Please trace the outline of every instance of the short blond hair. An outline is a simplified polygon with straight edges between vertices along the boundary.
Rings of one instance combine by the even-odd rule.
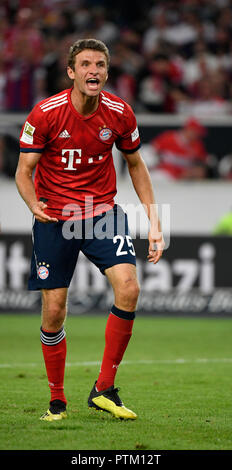
[[[106,58],[107,64],[107,68],[109,68],[110,58],[110,56],[109,51],[107,47],[102,41],[95,39],[90,38],[88,39],[81,39],[76,41],[70,48],[68,56],[68,65],[73,71],[74,69],[75,63],[75,59],[76,55],[83,51],[83,50],[90,49],[98,51],[104,53]]]

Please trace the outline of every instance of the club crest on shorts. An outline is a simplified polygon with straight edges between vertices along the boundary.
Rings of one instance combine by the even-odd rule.
[[[44,263],[39,263],[39,265],[37,271],[39,278],[43,280],[47,279],[47,278],[49,275],[49,271],[48,269],[49,265]]]
[[[111,138],[112,134],[112,133],[111,129],[107,128],[104,128],[100,130],[99,135],[100,139],[103,141],[109,140]]]

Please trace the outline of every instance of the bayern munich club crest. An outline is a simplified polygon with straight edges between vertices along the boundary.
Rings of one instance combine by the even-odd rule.
[[[38,275],[41,280],[46,280],[49,275],[49,271],[48,269],[49,265],[40,265],[38,268]]]
[[[103,141],[109,140],[111,138],[112,134],[112,133],[111,129],[107,128],[104,128],[100,130],[99,135],[100,139]]]

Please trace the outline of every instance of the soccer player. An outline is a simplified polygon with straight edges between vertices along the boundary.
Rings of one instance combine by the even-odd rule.
[[[155,208],[155,200],[148,171],[139,152],[140,140],[135,117],[131,107],[118,97],[102,90],[108,77],[109,51],[103,42],[93,39],[83,39],[74,43],[69,52],[67,72],[73,83],[73,87],[40,102],[33,108],[22,129],[20,137],[20,153],[16,176],[16,182],[19,192],[33,214],[33,249],[29,289],[42,291],[42,309],[41,342],[51,396],[49,409],[40,419],[47,421],[67,418],[66,406],[67,402],[64,392],[64,380],[66,349],[66,338],[64,326],[68,288],[72,277],[80,250],[106,275],[114,291],[114,303],[106,323],[104,352],[100,372],[88,398],[88,406],[107,411],[116,417],[126,419],[136,419],[136,414],[124,406],[118,395],[118,389],[114,387],[115,375],[131,337],[139,289],[136,271],[135,251],[129,234],[127,218],[121,207],[113,203],[116,192],[116,178],[112,155],[112,147],[114,143],[125,157],[133,184],[150,220],[148,261],[155,263],[160,259],[164,246],[160,225]],[[100,229],[105,224],[108,228],[104,238]],[[70,221],[70,216],[74,229],[71,235]]]

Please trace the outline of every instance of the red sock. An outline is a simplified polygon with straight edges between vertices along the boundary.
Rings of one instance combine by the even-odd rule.
[[[104,390],[113,385],[116,373],[132,334],[132,330],[134,321],[134,312],[125,312],[118,309],[114,306],[111,310],[125,316],[124,318],[116,316],[116,314],[110,313],[107,322],[105,332],[105,348],[99,376],[96,385],[96,389],[99,391]]]
[[[56,333],[52,333],[41,329],[41,337],[42,349],[47,373],[48,381],[51,393],[51,401],[58,399],[62,401],[67,405],[67,401],[64,394],[64,374],[65,370],[66,348],[66,339],[64,330],[63,328]]]

